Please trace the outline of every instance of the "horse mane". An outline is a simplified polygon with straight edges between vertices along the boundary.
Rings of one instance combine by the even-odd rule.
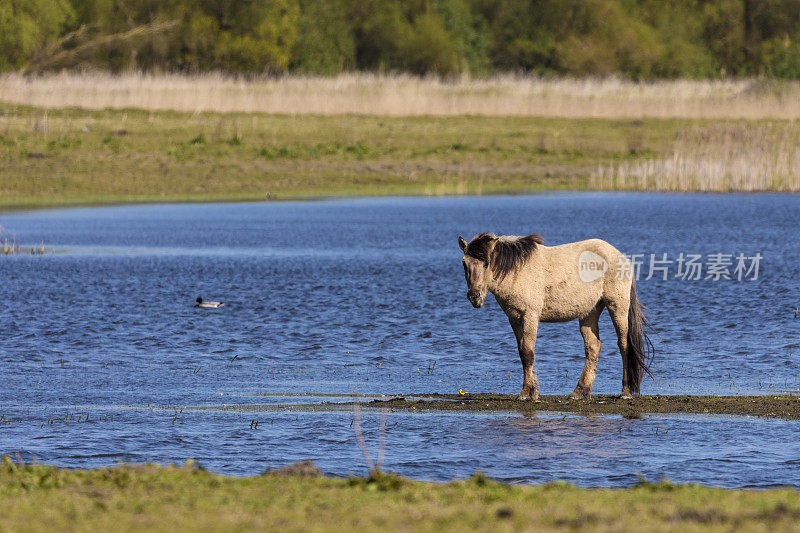
[[[524,264],[539,244],[543,244],[544,240],[540,234],[533,234],[522,237],[511,237],[507,236],[499,237],[491,233],[480,233],[473,238],[467,246],[465,254],[479,260],[489,264],[496,279],[501,280]],[[490,246],[494,241],[494,247]]]

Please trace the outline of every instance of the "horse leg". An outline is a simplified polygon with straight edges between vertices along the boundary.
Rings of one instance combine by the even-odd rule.
[[[623,365],[622,387],[621,398],[626,399],[632,398],[629,382],[629,375],[630,371],[627,360],[628,324],[629,301],[618,302],[607,302],[607,306],[618,337],[618,346],[622,357]]]
[[[518,400],[538,400],[539,390],[537,378],[534,371],[535,353],[535,344],[538,326],[538,317],[522,316],[516,319],[510,321],[517,340],[519,354],[523,369],[523,389],[517,397]]]
[[[584,368],[575,389],[568,397],[572,399],[588,399],[591,395],[592,389],[596,374],[596,366],[602,346],[599,336],[599,332],[598,321],[604,307],[602,301],[585,317],[579,321],[580,329],[584,342],[586,360]]]

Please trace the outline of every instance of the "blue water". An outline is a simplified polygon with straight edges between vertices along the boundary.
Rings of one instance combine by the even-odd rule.
[[[491,298],[480,311],[468,304],[457,238],[485,231],[507,234],[542,233],[548,245],[600,236],[627,253],[645,255],[638,291],[657,330],[655,379],[644,382],[643,394],[761,394],[800,390],[800,321],[793,314],[799,304],[800,197],[788,195],[681,195],[572,193],[516,197],[402,198],[242,204],[131,206],[0,213],[0,224],[22,244],[45,243],[48,254],[0,257],[0,287],[3,371],[0,392],[0,452],[65,466],[97,466],[123,461],[181,462],[192,457],[214,471],[249,475],[307,457],[332,474],[363,473],[366,464],[353,438],[351,411],[232,411],[222,406],[333,402],[344,399],[325,395],[358,392],[368,394],[482,392],[518,393],[522,378],[513,337],[504,314]],[[385,467],[413,478],[447,480],[481,470],[497,478],[521,482],[562,479],[582,485],[619,486],[635,482],[635,474],[723,486],[800,485],[798,422],[730,417],[652,416],[637,420],[542,413],[530,418],[514,413],[389,413]],[[583,366],[583,343],[576,323],[540,325],[537,347],[537,369],[543,394],[567,394],[573,388]],[[647,280],[650,253],[675,261],[680,254],[697,254],[731,254],[730,279],[680,280],[673,261],[664,282],[659,271]],[[607,314],[601,320],[602,351],[594,393],[619,393],[621,361]],[[739,282],[734,271],[737,255],[761,256],[757,280],[752,271]],[[199,310],[192,306],[197,295],[226,302],[221,310]],[[373,442],[377,439],[378,413],[368,412],[363,426]],[[319,397],[280,396],[303,392]]]

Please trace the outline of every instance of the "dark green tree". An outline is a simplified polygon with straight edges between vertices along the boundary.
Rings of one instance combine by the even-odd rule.
[[[347,0],[302,0],[300,4],[300,15],[298,23],[298,37],[293,47],[291,67],[296,71],[318,74],[329,75],[356,69],[355,39],[353,33],[353,28],[348,16],[349,6]]]

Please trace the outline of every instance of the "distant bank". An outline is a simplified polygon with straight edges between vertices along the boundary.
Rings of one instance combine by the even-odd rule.
[[[301,78],[239,82],[226,78],[140,77],[104,78],[80,77],[0,78],[0,208],[109,203],[268,200],[337,196],[442,195],[521,193],[544,190],[741,191],[797,192],[800,187],[800,121],[800,88],[792,83],[769,87],[758,82],[669,82],[639,85],[621,81],[500,79],[494,81],[445,83],[435,80],[358,76],[329,79]]]

